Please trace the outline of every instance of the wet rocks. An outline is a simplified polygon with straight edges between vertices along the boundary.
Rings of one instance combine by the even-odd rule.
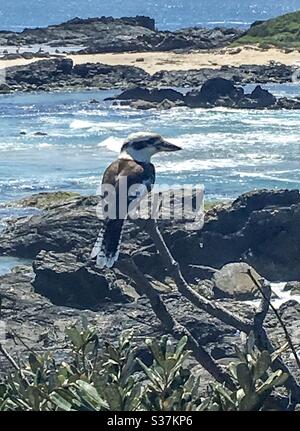
[[[214,271],[204,273],[203,266],[220,269],[226,264],[234,262],[244,262],[250,265],[262,276],[272,281],[289,280],[300,280],[300,260],[299,256],[300,232],[300,190],[261,190],[242,195],[232,203],[209,210],[206,214],[203,230],[188,231],[181,221],[164,220],[160,222],[160,228],[169,247],[174,256],[178,260],[189,283],[197,285],[199,281],[213,276]],[[88,197],[77,196],[68,198],[65,202],[60,202],[37,214],[9,221],[0,235],[0,254],[34,258],[43,250],[58,253],[71,253],[77,256],[78,262],[86,263],[102,222],[96,216],[97,197]],[[164,283],[167,274],[148,235],[128,221],[125,226],[121,257],[130,254],[143,272],[154,279]]]
[[[235,84],[241,84],[257,82],[264,83],[275,82],[282,83],[291,81],[293,73],[293,67],[281,65],[265,66],[242,66],[238,68],[224,66],[220,69],[203,69],[187,71],[162,71],[151,75],[139,67],[118,65],[112,66],[99,63],[90,63],[74,65],[71,59],[60,57],[46,60],[41,60],[25,65],[6,68],[6,83],[1,85],[0,92],[7,93],[14,91],[29,91],[74,90],[90,88],[109,89],[134,89],[134,87],[142,87],[151,90],[155,89],[162,90],[162,87],[199,87],[212,79],[225,79]],[[300,102],[282,98],[277,107],[291,109]],[[255,99],[248,99],[247,104],[255,104]],[[169,93],[165,99],[175,101]],[[147,96],[141,94],[140,99]]]
[[[261,86],[257,86],[250,94],[245,94],[244,89],[235,85],[232,81],[219,77],[213,78],[206,81],[199,90],[194,90],[183,95],[182,93],[171,89],[157,89],[151,90],[139,87],[124,91],[119,95],[109,100],[128,100],[128,103],[131,107],[139,109],[149,109],[153,108],[164,109],[169,109],[176,106],[186,106],[190,108],[202,108],[225,107],[239,109],[280,109],[283,105],[287,109],[300,109],[300,100],[294,99],[278,99],[267,90],[262,89]]]
[[[199,87],[210,78],[224,78],[232,81],[236,84],[258,83],[262,84],[267,83],[282,83],[291,82],[294,70],[294,67],[278,63],[267,65],[242,65],[238,67],[232,66],[223,66],[219,69],[211,68],[204,68],[197,70],[192,70],[160,71],[154,74],[151,78],[151,85],[156,86],[189,87]]]
[[[291,281],[285,284],[284,291],[290,291],[292,295],[300,295],[300,281]]]

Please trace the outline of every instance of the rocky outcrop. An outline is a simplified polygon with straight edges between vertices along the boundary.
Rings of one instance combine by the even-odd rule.
[[[187,231],[183,221],[164,220],[160,221],[160,228],[171,251],[180,264],[188,282],[196,285],[205,278],[211,278],[212,275],[204,274],[201,265],[219,269],[228,263],[241,261],[249,264],[262,276],[272,281],[293,280],[300,280],[300,256],[299,252],[300,236],[300,190],[264,190],[248,193],[243,195],[230,204],[207,211],[203,230]],[[62,204],[57,204],[38,214],[9,221],[6,227],[0,234],[0,254],[34,258],[43,250],[58,253],[71,253],[75,255],[78,262],[86,263],[101,224],[96,214],[97,197],[73,197]],[[150,238],[132,223],[126,222],[121,252],[121,258],[130,253],[143,272],[154,279],[164,284],[167,276]]]
[[[0,46],[8,46],[47,45],[53,47],[82,47],[81,52],[88,53],[140,51],[168,51],[180,49],[206,49],[224,47],[241,36],[243,32],[238,29],[217,28],[213,29],[197,28],[184,29],[173,32],[156,30],[154,19],[143,16],[118,18],[106,17],[84,19],[76,18],[61,24],[49,26],[45,28],[26,29],[20,33],[12,32],[0,32]]]
[[[261,84],[268,83],[282,83],[291,82],[295,67],[277,63],[267,65],[242,65],[238,67],[232,66],[223,66],[219,69],[211,68],[205,68],[197,70],[179,71],[181,70],[169,71],[160,71],[154,74],[151,78],[152,85],[179,87],[199,87],[206,81],[209,79],[218,77],[227,79],[232,81],[236,84],[240,84],[257,83]]]
[[[58,58],[58,59],[43,60],[32,63],[25,66],[7,68],[6,75],[5,92],[8,93],[14,91],[30,91],[41,90],[45,91],[58,90],[76,89],[92,87],[101,89],[114,88],[125,88],[131,85],[139,85],[147,81],[150,75],[143,70],[139,68],[128,66],[110,66],[98,63],[94,64],[86,64],[74,66],[71,59]]]
[[[300,295],[300,281],[291,281],[285,284],[284,291],[288,291],[293,295]]]
[[[138,87],[124,92],[112,99],[125,101],[128,100],[128,104],[133,108],[144,109],[158,108],[159,109],[169,109],[176,106],[186,106],[190,108],[201,108],[224,107],[239,109],[280,109],[283,107],[286,109],[300,109],[300,99],[277,98],[268,91],[261,88],[261,86],[257,86],[251,93],[245,94],[244,89],[235,85],[232,81],[220,77],[207,80],[203,85],[200,90],[194,90],[184,95],[177,91],[167,89],[161,90],[150,90]],[[145,105],[140,102],[147,102]],[[167,103],[163,104],[164,100]]]
[[[147,360],[146,351],[140,348],[146,338],[162,336],[165,332],[145,298],[140,298],[135,302],[124,302],[108,301],[96,304],[91,309],[64,307],[55,305],[47,298],[37,293],[32,292],[31,281],[33,275],[28,267],[27,271],[15,271],[0,278],[1,316],[1,322],[5,322],[5,332],[6,338],[4,342],[5,347],[10,353],[14,357],[24,354],[28,357],[28,349],[13,338],[13,331],[25,341],[27,345],[37,353],[53,352],[55,358],[62,360],[67,357],[68,353],[66,346],[64,329],[76,323],[80,323],[83,319],[98,332],[100,344],[100,352],[106,341],[115,342],[122,330],[134,329],[134,339],[139,349],[139,356]],[[218,359],[235,356],[233,345],[239,341],[235,329],[228,326],[198,309],[194,308],[191,304],[177,293],[163,294],[163,299],[171,313],[192,332],[193,336]],[[253,317],[253,307],[231,300],[223,304],[236,314],[249,318]],[[0,357],[0,373],[8,370],[9,364],[1,354]]]
[[[66,344],[65,333],[66,328],[84,321],[96,331],[99,337],[99,345],[100,355],[106,341],[115,342],[122,330],[130,329],[134,331],[134,342],[137,348],[138,356],[148,365],[149,356],[143,345],[146,338],[160,338],[165,332],[145,298],[140,298],[135,302],[120,303],[116,302],[106,302],[98,305],[92,309],[81,309],[54,305],[50,300],[32,291],[31,282],[33,275],[30,268],[25,268],[21,271],[17,270],[0,278],[1,318],[2,328],[1,335],[5,337],[0,341],[13,358],[28,359],[28,348],[39,354],[50,352],[57,361],[68,360],[69,350]],[[194,307],[177,292],[161,295],[170,312],[181,324],[185,325],[199,343],[221,364],[231,362],[236,356],[234,347],[243,343],[236,330]],[[279,312],[286,325],[293,342],[297,345],[299,336],[300,324],[300,306],[296,302],[290,301],[280,307]],[[231,299],[223,299],[221,304],[233,314],[244,318],[253,319],[254,311],[253,306]],[[271,339],[282,346],[285,342],[285,337],[282,329],[273,313],[269,313],[265,322],[265,327]],[[11,365],[4,356],[0,354],[0,375],[6,374],[11,369]],[[211,376],[200,368],[200,372],[203,394],[211,380]],[[297,367],[287,351],[285,358],[292,371],[298,376]],[[199,364],[191,357],[189,364],[190,368]],[[14,334],[18,335],[24,341],[25,345],[20,342]]]
[[[76,90],[84,88],[113,89],[131,89],[136,86],[152,89],[166,87],[199,87],[210,79],[219,78],[230,80],[235,84],[279,82],[277,83],[291,82],[293,73],[293,67],[278,64],[271,66],[259,66],[223,67],[219,69],[203,69],[187,71],[162,71],[151,75],[139,67],[118,65],[112,66],[99,63],[90,63],[74,65],[71,59],[60,57],[46,60],[41,60],[22,66],[11,67],[6,69],[6,83],[0,86],[0,93],[9,93],[13,91],[27,91]],[[282,98],[279,107],[289,106],[290,100]],[[172,97],[168,96],[167,99],[173,101]]]
[[[63,254],[42,251],[38,255],[34,262],[33,267],[35,274],[33,285],[35,292],[40,294],[50,299],[52,303],[57,305],[72,306],[78,308],[97,308],[97,305],[105,303],[107,301],[122,302],[130,300],[130,296],[127,296],[121,285],[113,282],[109,282],[109,278],[106,278],[104,272],[95,267],[89,266],[84,263],[79,261],[76,255],[69,253],[61,253]]]

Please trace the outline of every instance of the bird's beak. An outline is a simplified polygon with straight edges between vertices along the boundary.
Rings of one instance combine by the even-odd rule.
[[[159,151],[172,152],[182,150],[182,148],[167,141],[163,140],[159,145]]]

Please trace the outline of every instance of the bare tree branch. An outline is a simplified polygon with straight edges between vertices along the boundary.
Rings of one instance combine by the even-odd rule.
[[[160,296],[141,272],[132,260],[128,261],[120,260],[115,266],[130,277],[134,281],[137,292],[141,295],[146,295],[150,302],[152,309],[158,318],[162,323],[168,332],[172,334],[177,339],[181,339],[185,334],[188,339],[187,346],[192,352],[194,356],[197,360],[215,379],[221,383],[225,383],[228,388],[233,390],[235,385],[229,374],[227,374],[203,348],[188,330],[175,319],[174,319],[161,299]]]
[[[202,296],[189,287],[182,274],[179,265],[174,259],[167,246],[157,226],[156,220],[152,219],[149,219],[141,225],[141,220],[135,220],[135,222],[147,232],[153,241],[161,257],[164,264],[169,271],[171,276],[173,277],[177,285],[179,292],[197,307],[227,324],[243,332],[248,333],[252,330],[252,322],[246,321],[232,314],[222,306],[211,301]]]

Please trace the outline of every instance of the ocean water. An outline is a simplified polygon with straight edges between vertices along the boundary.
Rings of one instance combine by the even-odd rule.
[[[6,1],[2,0],[0,6],[0,29],[6,29],[20,31],[26,27],[44,26],[62,22],[77,16],[85,18],[104,15],[117,17],[124,16],[145,15],[150,16],[156,19],[157,25],[160,29],[174,29],[198,25],[213,26],[217,25],[246,27],[256,20],[267,19],[285,13],[300,9],[300,0],[283,0],[279,1],[269,0],[163,0],[34,0],[22,0]]]
[[[87,91],[75,93],[46,93],[0,96],[0,115],[1,119],[0,138],[0,202],[17,199],[29,194],[46,191],[63,190],[77,191],[84,194],[94,193],[105,168],[117,155],[123,140],[129,133],[145,130],[158,132],[184,148],[181,152],[161,155],[153,159],[157,168],[157,182],[164,184],[204,184],[207,199],[229,199],[249,190],[264,188],[300,188],[300,116],[298,111],[269,111],[233,110],[218,108],[207,110],[200,109],[178,108],[166,111],[137,111],[127,107],[115,107],[102,99],[115,93],[111,91]],[[300,95],[300,84],[262,86],[276,94],[293,96]],[[89,103],[94,98],[98,100],[98,104]]]

